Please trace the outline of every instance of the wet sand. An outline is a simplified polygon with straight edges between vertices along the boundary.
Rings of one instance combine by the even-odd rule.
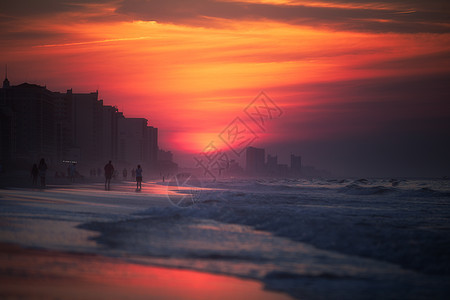
[[[231,299],[291,299],[285,294],[264,290],[264,284],[258,281],[189,270],[130,263],[125,252],[122,257],[112,257],[96,253],[100,246],[90,239],[97,234],[78,228],[77,225],[91,221],[103,221],[132,218],[134,213],[150,206],[167,206],[171,205],[167,198],[167,187],[146,183],[142,193],[136,193],[130,183],[115,183],[112,191],[104,192],[102,183],[82,185],[51,187],[45,190],[27,189],[0,189],[0,204],[2,208],[0,215],[0,299]]]
[[[133,264],[118,259],[89,254],[70,253],[49,250],[27,249],[11,244],[0,244],[0,299],[7,299],[233,299],[292,299],[284,294],[264,291],[261,282],[188,270],[173,269]]]

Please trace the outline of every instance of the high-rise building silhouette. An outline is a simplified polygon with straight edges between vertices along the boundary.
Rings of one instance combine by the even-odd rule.
[[[118,120],[119,116],[118,109],[114,106],[103,106],[102,111],[102,153],[103,151],[102,157],[110,160],[117,161],[118,155]]]
[[[4,163],[13,160],[18,162],[30,159],[36,160],[40,157],[56,158],[55,105],[55,95],[45,87],[33,84],[24,83],[17,86],[10,86],[4,83],[3,87],[0,91],[0,112],[1,122],[0,126],[1,142],[1,159]]]
[[[267,156],[267,160],[266,167],[267,173],[272,175],[276,173],[278,170],[278,156],[273,156],[269,154]]]
[[[144,155],[147,131],[147,120],[143,118],[126,118],[122,116],[119,119],[118,125],[119,131],[119,161],[129,164],[143,164],[144,160]]]
[[[246,169],[247,173],[255,175],[261,175],[265,170],[265,150],[260,148],[251,147],[247,147],[246,152]]]
[[[102,127],[102,101],[98,101],[98,92],[86,93],[74,93],[70,89],[67,94],[72,104],[72,130],[73,146],[79,149],[80,153],[80,160],[93,164],[101,160],[110,159],[110,158],[103,158]]]
[[[158,152],[158,128],[156,128],[152,126],[147,126],[147,129],[145,145],[145,155],[147,155],[144,159],[148,162],[150,167],[153,168],[157,166]]]
[[[76,160],[80,159],[79,158],[79,151],[77,151],[76,155],[72,153],[74,145],[73,146],[72,108],[72,104],[69,93],[63,93],[53,92],[54,96],[55,120],[56,148],[56,157],[57,161],[61,161],[70,157]]]
[[[173,161],[173,152],[160,149],[159,148],[157,155],[157,168],[162,174],[169,173],[174,173],[178,169],[178,165]]]
[[[158,129],[148,125],[147,119],[141,118],[126,118],[116,107],[103,105],[103,100],[98,100],[98,91],[90,93],[74,93],[70,88],[66,93],[52,92],[44,86],[25,83],[15,86],[11,86],[6,75],[0,93],[0,163],[15,166],[21,164],[28,168],[29,164],[37,161],[44,156],[50,165],[61,165],[63,161],[76,161],[81,164],[93,167],[104,164],[108,159],[120,164],[133,166],[140,163],[148,169],[156,166],[158,149]]]
[[[297,156],[293,154],[291,154],[291,165],[290,163],[291,173],[294,175],[300,175],[302,170],[302,167],[301,156]]]

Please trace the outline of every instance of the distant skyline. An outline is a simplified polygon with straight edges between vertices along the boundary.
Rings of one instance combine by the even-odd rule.
[[[193,155],[200,152],[263,90],[283,109],[283,117],[272,123],[253,145],[264,148],[268,154],[278,154],[280,163],[287,163],[291,153],[302,156],[304,164],[327,170],[337,175],[370,176],[450,176],[450,72],[450,3],[444,0],[422,1],[357,1],[216,0],[178,0],[156,1],[130,0],[68,2],[51,0],[35,1],[3,1],[0,5],[0,64],[8,66],[8,78],[12,85],[28,82],[47,86],[50,90],[63,92],[71,87],[76,94],[97,91],[106,105],[116,105],[126,116],[147,118],[152,126],[160,128],[160,147],[172,150],[180,164],[193,163]]]

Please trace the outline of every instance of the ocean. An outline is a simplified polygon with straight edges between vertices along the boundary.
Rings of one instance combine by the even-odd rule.
[[[298,299],[447,299],[450,295],[450,181],[443,179],[344,179],[334,180],[312,179],[223,179],[216,182],[204,182],[185,176],[169,183],[153,182],[144,183],[142,192],[134,192],[132,184],[113,184],[111,192],[102,191],[102,183],[50,189],[43,192],[21,190],[1,191],[5,200],[1,202],[1,218],[9,218],[9,224],[0,230],[0,241],[36,247],[119,257],[133,263],[194,270],[257,280],[263,283],[265,289],[282,292]],[[48,222],[52,222],[51,231],[34,240],[29,233],[31,229],[41,233]],[[37,198],[36,194],[49,203],[34,203],[22,199]],[[64,230],[62,224],[73,229]]]
[[[94,241],[104,246],[108,253],[125,254],[134,262],[192,269],[260,280],[264,283],[267,289],[283,291],[298,299],[348,299],[350,294],[352,299],[414,299],[449,298],[450,289],[450,180],[372,179],[313,180],[269,179],[230,179],[212,183],[203,183],[200,189],[185,183],[179,203],[173,195],[169,200],[174,205],[148,208],[136,213],[137,218],[115,222],[94,222],[80,225],[84,228],[101,233]],[[180,185],[177,180],[175,191]]]

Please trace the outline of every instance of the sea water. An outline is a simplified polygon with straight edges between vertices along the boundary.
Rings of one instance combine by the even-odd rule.
[[[450,297],[450,184],[449,180],[373,179],[308,180],[304,179],[226,179],[181,191],[179,196],[184,202],[173,201],[177,196],[169,197],[171,205],[150,207],[134,213],[132,218],[111,222],[88,222],[79,227],[101,233],[93,239],[101,246],[104,254],[125,256],[133,262],[199,270],[261,280],[268,289],[283,291],[299,299],[443,299]]]

